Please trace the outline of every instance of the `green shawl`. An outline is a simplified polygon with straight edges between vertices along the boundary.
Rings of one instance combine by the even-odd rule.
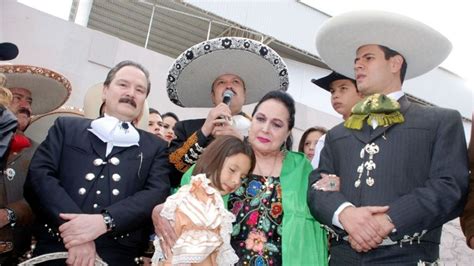
[[[307,203],[307,197],[308,177],[312,170],[312,166],[302,153],[292,152],[287,152],[284,160],[280,178],[280,182],[282,189],[282,201],[284,213],[282,224],[282,257],[283,265],[313,265],[317,266],[322,265],[327,265],[327,237],[325,231],[320,227],[320,223],[315,220],[310,213]],[[189,183],[191,174],[194,166],[183,175],[181,185]],[[227,207],[228,195],[224,197],[224,202]]]

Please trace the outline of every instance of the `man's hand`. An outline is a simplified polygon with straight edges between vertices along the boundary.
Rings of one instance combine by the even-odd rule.
[[[363,251],[366,252],[378,246],[386,235],[383,229],[373,215],[380,213],[384,213],[388,210],[388,206],[374,206],[358,207],[358,208],[350,206],[345,208],[339,215],[339,220],[345,230],[349,235],[349,241],[354,249],[359,252]]]
[[[103,216],[99,214],[60,214],[61,218],[67,221],[66,223],[62,224],[59,228],[64,245],[65,243],[65,248],[68,249],[74,246],[81,245],[87,242],[93,241],[101,235],[106,233],[107,229],[103,219]]]
[[[96,253],[95,245],[94,241],[90,241],[88,242],[74,246],[68,249],[68,257],[66,261],[67,266],[68,265],[79,266],[94,266],[95,260],[97,254]]]
[[[202,133],[207,137],[212,134],[213,131],[216,124],[221,123],[224,121],[229,120],[229,122],[232,116],[231,113],[229,106],[223,103],[221,103],[209,111],[208,115],[201,129]],[[221,121],[216,121],[216,120],[220,120]]]
[[[0,228],[2,228],[7,225],[9,224],[8,215],[8,213],[6,209],[5,208],[1,208],[0,211]]]
[[[392,224],[388,218],[385,213],[378,213],[373,215],[374,217],[381,227],[382,231],[382,234],[385,235],[383,238],[387,237],[392,231],[395,227],[394,224]],[[364,250],[361,245],[359,245],[350,235],[348,240],[351,245],[352,248],[358,252],[366,252],[369,250]]]
[[[160,214],[163,208],[163,204],[155,206],[152,212],[152,217],[155,233],[160,239],[160,244],[166,258],[170,258],[172,254],[171,249],[176,242],[177,236],[171,224],[167,219],[163,218]]]
[[[383,235],[384,238],[388,236],[393,230],[395,227],[395,225],[390,221],[388,216],[384,213],[378,213],[374,214],[374,217],[377,221],[381,227]]]

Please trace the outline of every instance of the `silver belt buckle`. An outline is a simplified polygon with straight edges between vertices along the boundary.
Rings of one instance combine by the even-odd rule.
[[[384,238],[380,245],[378,246],[386,246],[395,245],[399,243],[396,241],[394,241],[389,238]],[[344,236],[343,239],[343,240],[348,241],[348,236]]]
[[[420,260],[418,261],[417,266],[441,266],[442,264],[441,265],[441,260],[438,258],[437,260],[433,262],[429,262]]]
[[[382,246],[387,246],[399,244],[397,243],[399,242],[391,240],[389,237],[388,238],[384,238],[381,244],[379,245]]]

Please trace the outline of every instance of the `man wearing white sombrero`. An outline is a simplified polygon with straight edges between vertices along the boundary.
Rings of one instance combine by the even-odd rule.
[[[170,190],[168,173],[169,169],[167,143],[148,132],[137,128],[131,123],[140,115],[151,88],[148,71],[141,65],[132,61],[122,61],[110,70],[103,84],[101,99],[105,102],[104,116],[93,120],[85,118],[69,117],[61,117],[56,120],[44,142],[39,146],[31,162],[25,186],[25,196],[35,212],[37,218],[35,222],[37,239],[35,254],[47,254],[53,252],[67,251],[68,257],[66,263],[74,265],[92,265],[97,255],[110,265],[135,265],[135,258],[140,256],[151,232],[151,212],[154,206],[163,202],[168,195]],[[95,110],[99,112],[99,104]]]
[[[221,135],[233,135],[241,138],[247,134],[250,123],[250,117],[242,112],[242,105],[257,102],[263,95],[272,90],[288,90],[288,75],[287,68],[281,57],[269,47],[259,42],[250,39],[234,37],[226,37],[208,40],[195,45],[184,52],[176,59],[169,72],[167,84],[168,96],[173,103],[183,107],[212,107],[206,119],[186,120],[178,122],[175,127],[176,139],[171,142],[170,149],[170,161],[179,172],[172,177],[172,184],[178,185],[182,174],[196,162],[203,150],[214,137]]]
[[[7,241],[13,240],[14,249],[10,254],[14,260],[22,255],[31,245],[31,225],[33,218],[32,210],[23,197],[23,187],[31,158],[39,144],[24,135],[24,131],[28,127],[32,115],[41,115],[54,110],[61,106],[69,97],[71,90],[70,82],[62,75],[46,68],[26,65],[0,65],[0,71],[6,78],[6,87],[12,92],[13,98],[9,108],[16,116],[18,123],[17,130],[13,137],[9,147],[9,154],[5,169],[2,173],[2,185],[0,185],[0,240]],[[9,263],[17,263],[13,261]]]
[[[310,175],[310,185],[319,180],[322,173],[340,176],[340,192],[330,192],[309,188],[308,204],[313,215],[330,230],[335,237],[331,240],[331,265],[414,265],[418,263],[435,263],[439,257],[439,244],[442,225],[461,214],[468,185],[468,173],[466,146],[461,117],[457,111],[433,107],[425,107],[408,101],[401,89],[403,80],[419,76],[438,66],[448,55],[452,46],[444,36],[422,23],[400,15],[376,11],[357,11],[330,18],[318,32],[316,44],[320,56],[334,70],[348,77],[355,77],[358,88],[367,98],[355,105],[348,119],[328,132],[319,167]]]

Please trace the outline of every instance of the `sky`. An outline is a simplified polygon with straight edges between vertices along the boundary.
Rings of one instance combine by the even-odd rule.
[[[451,42],[453,46],[451,53],[441,66],[458,75],[465,79],[471,89],[474,89],[474,67],[471,66],[474,62],[474,36],[472,26],[474,23],[474,15],[471,8],[467,8],[470,1],[457,0],[443,1],[413,0],[399,0],[395,1],[379,0],[328,0],[324,1],[318,0],[299,0],[332,16],[351,11],[372,9],[392,12],[402,14],[422,22],[432,27],[447,37]]]
[[[450,56],[440,65],[465,79],[469,88],[474,89],[474,59],[474,35],[472,29],[467,28],[471,25],[474,25],[474,15],[468,5],[470,1],[464,0],[437,1],[419,0],[399,0],[395,1],[381,0],[299,0],[320,10],[332,16],[350,11],[366,9],[374,9],[388,11],[406,15],[422,22],[432,27],[440,32],[444,35],[452,42],[453,46]],[[58,17],[68,20],[72,0],[17,0],[20,2]],[[271,2],[280,0],[261,0]]]

